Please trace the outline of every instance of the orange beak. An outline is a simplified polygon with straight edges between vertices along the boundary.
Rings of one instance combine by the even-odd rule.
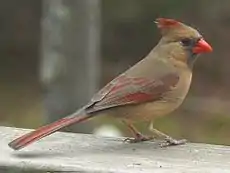
[[[198,54],[203,53],[207,53],[212,52],[213,49],[212,48],[202,37],[197,43],[193,49],[193,53]]]

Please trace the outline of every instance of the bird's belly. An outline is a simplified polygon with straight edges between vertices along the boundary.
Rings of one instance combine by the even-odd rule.
[[[113,111],[111,111],[112,116],[120,118],[127,119],[130,121],[149,121],[159,116],[166,115],[173,111],[180,106],[188,92],[190,85],[191,78],[191,74],[187,74],[189,75],[183,75],[180,77],[181,79],[178,84],[174,89],[173,87],[171,91],[165,93],[160,100],[134,105],[120,106],[122,107],[113,108]]]
[[[163,101],[159,101],[144,103],[143,104],[121,107],[117,107],[115,111],[111,111],[112,115],[113,116],[119,118],[124,119],[135,122],[136,121],[149,121],[159,116],[165,115],[171,112],[177,108],[181,103],[183,101],[171,101],[171,102],[161,100]]]

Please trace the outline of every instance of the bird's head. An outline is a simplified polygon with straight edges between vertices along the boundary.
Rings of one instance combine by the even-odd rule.
[[[196,59],[197,55],[204,53],[208,53],[212,51],[212,47],[206,42],[201,34],[195,29],[180,22],[173,19],[159,18],[156,21],[157,26],[160,30],[162,35],[162,39],[159,43],[164,51],[165,51],[170,55],[169,57],[174,59],[174,60],[182,62],[187,64],[192,67]]]

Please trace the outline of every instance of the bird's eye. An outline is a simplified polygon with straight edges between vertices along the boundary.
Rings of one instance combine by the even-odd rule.
[[[187,47],[188,46],[192,46],[194,42],[193,41],[192,39],[186,38],[184,39],[183,39],[180,41],[182,45]]]

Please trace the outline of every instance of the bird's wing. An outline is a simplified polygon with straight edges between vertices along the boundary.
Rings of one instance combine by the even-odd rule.
[[[85,108],[85,112],[90,113],[95,112],[114,107],[131,104],[136,104],[160,99],[162,95],[166,92],[171,90],[171,88],[175,86],[179,80],[179,75],[172,73],[170,73],[158,79],[153,80],[140,77],[136,78],[134,77],[130,77],[123,75],[116,78],[99,91],[91,100],[89,104]]]

